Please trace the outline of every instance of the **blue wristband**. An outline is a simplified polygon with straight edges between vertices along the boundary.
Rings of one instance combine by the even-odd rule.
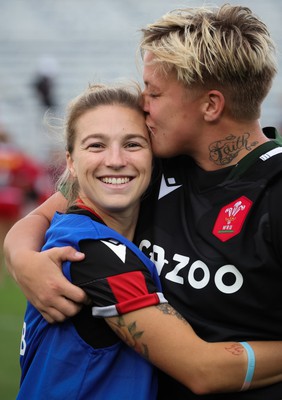
[[[256,360],[255,358],[255,354],[251,346],[246,342],[240,342],[240,343],[245,349],[247,353],[248,361],[247,371],[246,374],[245,378],[241,391],[244,391],[248,389],[249,388],[253,378],[255,367]]]

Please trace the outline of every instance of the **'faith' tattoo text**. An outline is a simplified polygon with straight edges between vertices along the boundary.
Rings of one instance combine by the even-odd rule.
[[[225,140],[221,140],[213,142],[209,147],[210,157],[209,157],[211,161],[218,165],[227,165],[231,163],[238,155],[240,151],[245,150],[251,151],[253,147],[254,147],[259,143],[256,141],[248,144],[248,142],[250,135],[249,133],[245,133],[240,136],[230,135],[225,138]]]

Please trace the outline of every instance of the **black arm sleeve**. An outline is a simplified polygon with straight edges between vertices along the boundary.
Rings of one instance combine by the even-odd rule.
[[[92,313],[94,316],[107,317],[119,315],[145,307],[162,303],[166,301],[157,288],[154,282],[150,272],[137,255],[124,245],[114,241],[90,240],[84,240],[80,242],[80,250],[86,255],[84,260],[77,262],[71,264],[71,274],[72,282],[84,289],[91,298],[93,302]]]

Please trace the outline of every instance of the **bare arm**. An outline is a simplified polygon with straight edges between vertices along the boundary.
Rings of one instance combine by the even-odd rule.
[[[87,302],[87,297],[84,291],[76,286],[71,284],[63,275],[61,269],[61,264],[63,260],[77,261],[83,258],[83,254],[79,253],[74,249],[70,247],[60,248],[56,248],[43,252],[39,253],[44,241],[45,232],[48,228],[55,211],[65,211],[66,205],[66,201],[62,194],[58,192],[51,197],[44,203],[14,225],[8,233],[5,239],[4,248],[7,268],[27,298],[41,313],[48,322],[62,321],[66,318],[76,314],[81,308],[81,303]]]
[[[157,306],[144,308],[118,317],[107,318],[107,322],[116,333],[132,348],[155,365],[199,395],[216,392],[231,392],[240,391],[244,381],[247,367],[247,358],[245,350],[240,344],[235,342],[217,343],[207,343],[199,338],[188,323],[168,304],[162,304]],[[282,342],[250,342],[256,354],[256,366],[251,388],[256,388],[282,381]]]
[[[112,318],[110,322],[114,330],[137,351],[148,358],[154,364],[198,394],[222,391],[237,391],[241,388],[246,372],[246,354],[242,347],[236,343],[226,343],[208,344],[196,336],[192,329],[173,309],[169,309],[158,306],[138,310],[118,318]],[[77,261],[83,257],[71,248],[52,249],[41,253],[37,253],[43,243],[45,232],[55,211],[65,211],[65,200],[61,194],[56,194],[45,203],[16,224],[7,235],[5,245],[7,264],[11,273],[19,284],[27,297],[49,322],[59,321],[77,313],[81,309],[80,302],[86,302],[86,296],[83,290],[71,284],[61,273],[61,264],[63,260]],[[277,382],[282,380],[282,342],[253,342],[252,345],[256,353],[257,363],[252,388]],[[31,265],[25,261],[33,259]]]

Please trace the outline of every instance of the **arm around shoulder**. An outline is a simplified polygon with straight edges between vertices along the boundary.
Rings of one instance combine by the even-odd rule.
[[[16,223],[10,230],[6,236],[4,243],[4,251],[7,269],[18,283],[17,274],[25,265],[26,256],[39,251],[43,244],[46,231],[50,224],[52,217],[57,210],[64,211],[66,206],[66,199],[58,192],[57,192],[38,207]],[[14,246],[16,242],[18,246]]]
[[[81,260],[84,256],[71,247],[57,248],[42,252],[40,250],[44,241],[45,233],[48,228],[55,211],[65,211],[66,205],[66,201],[60,193],[56,193],[44,203],[25,217],[17,222],[8,233],[5,240],[4,247],[7,267],[10,273],[18,284],[26,297],[38,310],[49,323],[62,321],[66,318],[76,314],[81,308],[82,303],[87,301],[87,297],[84,291],[69,282],[62,273],[61,268],[62,262],[66,260],[75,261]]]

